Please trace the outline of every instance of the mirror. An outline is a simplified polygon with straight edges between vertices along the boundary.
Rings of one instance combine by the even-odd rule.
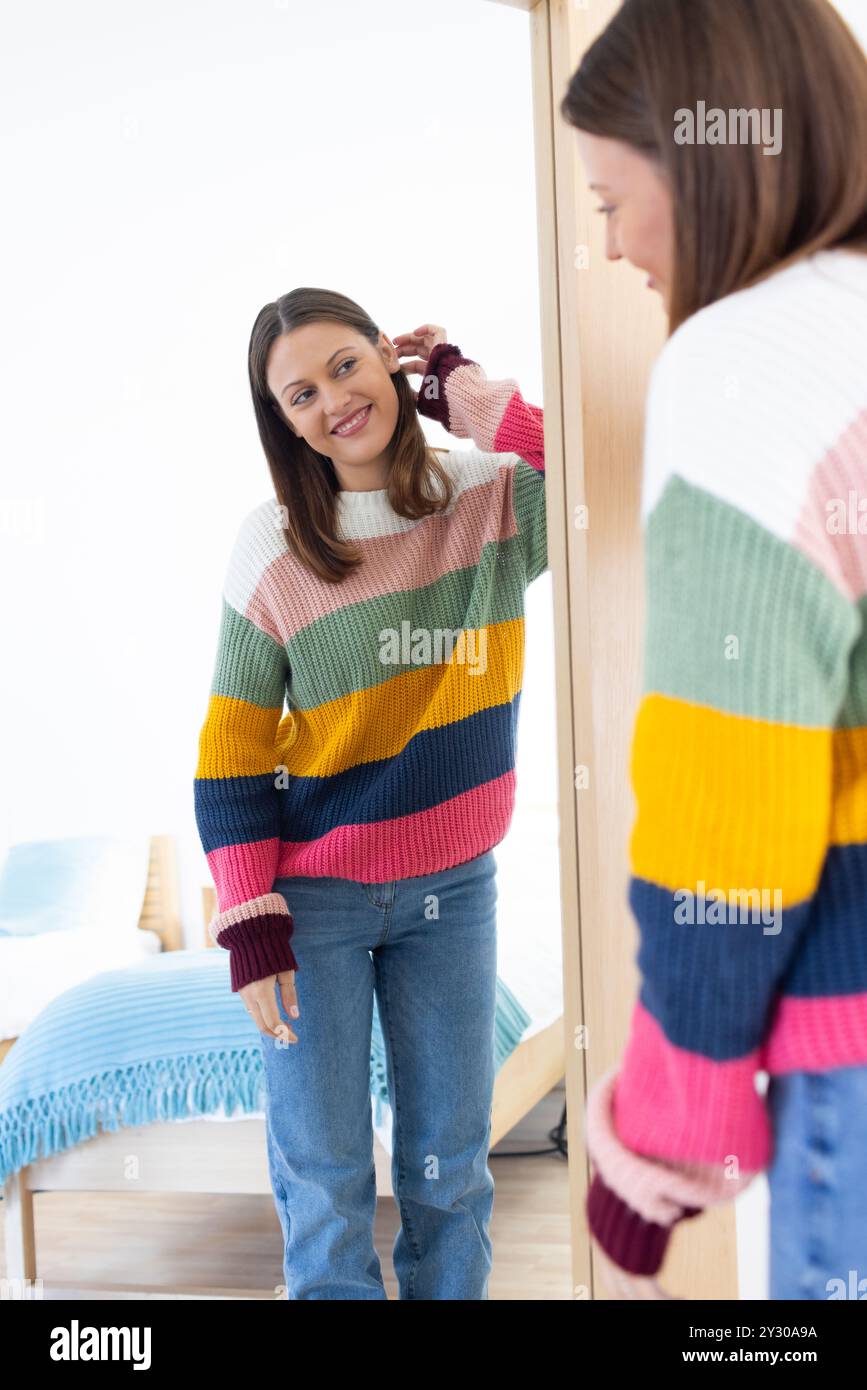
[[[177,1118],[128,1131],[121,1110],[95,1097],[89,1149],[61,1143],[35,1173],[39,1136],[28,1132],[25,1163],[4,1175],[23,1199],[9,1238],[21,1278],[49,1263],[70,1287],[155,1287],[184,1286],[168,1249],[174,1222],[207,1203],[209,1236],[187,1272],[187,1287],[267,1290],[275,1297],[571,1298],[572,1280],[566,1155],[555,662],[551,571],[547,568],[533,82],[526,16],[488,3],[427,8],[388,1],[153,9],[140,24],[125,11],[16,15],[20,94],[13,148],[7,325],[14,325],[6,492],[16,503],[4,559],[8,590],[27,596],[8,632],[31,679],[7,689],[7,719],[19,732],[6,751],[7,901],[23,902],[2,1066],[22,1065],[24,1033],[48,1049],[20,1079],[29,1097],[77,1084],[83,1059],[71,1044],[60,1069],[50,1043],[52,1017],[84,1039],[101,989],[152,1039],[155,979],[164,1021],[147,1093],[156,1105],[188,1031],[190,969],[211,1016],[195,1021],[198,1092],[165,1098]],[[262,307],[310,286],[346,296],[401,352],[395,377],[394,348],[332,318],[311,290],[311,324],[269,341],[268,379],[287,409],[271,411],[288,477],[302,456],[338,487],[336,536],[362,560],[338,585],[304,564],[282,516],[248,380],[248,344]],[[75,1269],[37,1247],[32,1207],[73,1153],[81,1169],[64,1217],[75,1234]],[[417,492],[426,448],[453,486],[449,506],[413,518],[395,510],[387,494],[392,442]],[[283,1018],[300,1041],[270,1036],[241,989],[286,972],[293,952],[300,1019]],[[129,1218],[127,1267],[92,1238],[131,1183],[143,1206]],[[65,671],[61,776],[33,780],[32,750],[56,724],[57,671]],[[459,351],[433,375],[403,369],[422,350],[399,340],[429,322]],[[109,1074],[149,1046],[130,1026],[101,1043]],[[259,1195],[246,1253],[229,1240],[237,1202]],[[372,426],[326,440],[323,431],[372,402]],[[323,1221],[329,1235],[288,1248],[287,1229]],[[144,1222],[153,1181],[166,1194],[159,1222]],[[231,1045],[247,1080],[207,1058]],[[112,1110],[120,1136],[99,1129],[98,1104]],[[426,379],[443,397],[410,406]],[[122,1141],[134,1177],[109,1150]]]

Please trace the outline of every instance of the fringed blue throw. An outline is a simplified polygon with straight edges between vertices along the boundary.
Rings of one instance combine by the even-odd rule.
[[[24,1165],[67,1149],[104,1131],[213,1113],[222,1106],[227,1113],[264,1111],[265,1097],[260,1036],[240,997],[230,989],[228,953],[216,948],[165,952],[121,969],[104,972],[56,997],[29,1025],[0,1066],[0,1184]],[[498,979],[494,1058],[498,1069],[511,1054],[531,1019],[508,988]],[[388,1101],[384,1046],[379,1017],[375,1010],[371,1052],[371,1092],[376,1101],[376,1123],[380,1123],[382,1103]]]

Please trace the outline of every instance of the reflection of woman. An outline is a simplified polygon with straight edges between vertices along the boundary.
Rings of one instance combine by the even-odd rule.
[[[631,904],[640,928],[642,985],[621,1067],[598,1083],[588,1102],[588,1147],[596,1170],[587,1205],[592,1233],[619,1268],[649,1277],[658,1269],[675,1222],[733,1196],[770,1163],[772,1299],[838,1297],[852,1269],[867,1272],[867,631],[864,626],[867,548],[863,525],[836,525],[840,502],[867,489],[867,65],[861,49],[826,0],[627,0],[573,75],[562,105],[607,220],[608,255],[641,266],[664,296],[672,332],[653,373],[648,402],[643,492],[648,597],[644,684],[631,757],[638,812],[631,840]],[[782,112],[782,146],[774,155],[759,144],[676,143],[672,135],[677,110]],[[757,1070],[771,1074],[767,1105],[755,1088]],[[653,1296],[642,1282],[624,1282],[627,1296]]]
[[[231,981],[260,1030],[266,1083],[268,1161],[284,1241],[284,1276],[292,1299],[382,1299],[386,1297],[372,1235],[376,1202],[369,1070],[374,990],[382,1028],[393,1116],[393,1185],[402,1220],[393,1258],[403,1299],[487,1299],[493,1181],[487,1165],[493,1092],[496,982],[495,846],[505,837],[514,809],[516,727],[523,666],[524,592],[547,565],[543,464],[479,448],[437,456],[424,439],[411,389],[394,346],[357,304],[325,289],[298,289],[261,309],[251,334],[249,371],[255,414],[276,494],[249,513],[240,527],[226,574],[217,656],[195,778],[196,820],[219,896],[211,937],[230,952]],[[429,352],[435,334],[420,335],[419,346]]]
[[[632,776],[639,810],[632,834],[630,902],[639,926],[642,984],[622,1065],[604,1076],[588,1098],[587,1143],[595,1169],[587,1213],[613,1288],[630,1298],[665,1297],[654,1280],[676,1221],[734,1197],[767,1165],[771,1190],[771,1298],[851,1297],[851,1271],[867,1272],[867,596],[867,332],[867,62],[837,14],[822,0],[628,0],[573,75],[563,106],[607,219],[607,253],[640,266],[664,299],[672,333],[656,365],[649,392],[643,491],[647,603],[644,688],[633,741]],[[485,384],[482,370],[445,344],[434,348],[427,368],[441,385],[428,411],[482,447],[541,451],[541,417],[525,408],[511,382]],[[673,116],[693,96],[709,108],[782,110],[785,122],[779,154],[765,155],[762,147],[676,144]],[[767,1106],[755,1088],[758,1070],[770,1073]]]

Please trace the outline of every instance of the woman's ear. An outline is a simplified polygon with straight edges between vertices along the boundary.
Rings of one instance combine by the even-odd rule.
[[[396,370],[400,369],[400,360],[394,345],[385,333],[381,331],[379,349],[383,358],[386,367],[390,374],[394,374]]]

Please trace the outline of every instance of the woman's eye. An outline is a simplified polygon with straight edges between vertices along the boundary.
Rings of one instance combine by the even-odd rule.
[[[612,213],[616,209],[612,206],[604,205],[597,208],[597,213],[607,214],[605,215]]]
[[[291,402],[292,407],[303,404],[305,395],[308,395],[312,388],[307,388],[297,395]],[[339,364],[337,371],[340,371],[342,367],[355,364],[358,359],[348,358]]]

